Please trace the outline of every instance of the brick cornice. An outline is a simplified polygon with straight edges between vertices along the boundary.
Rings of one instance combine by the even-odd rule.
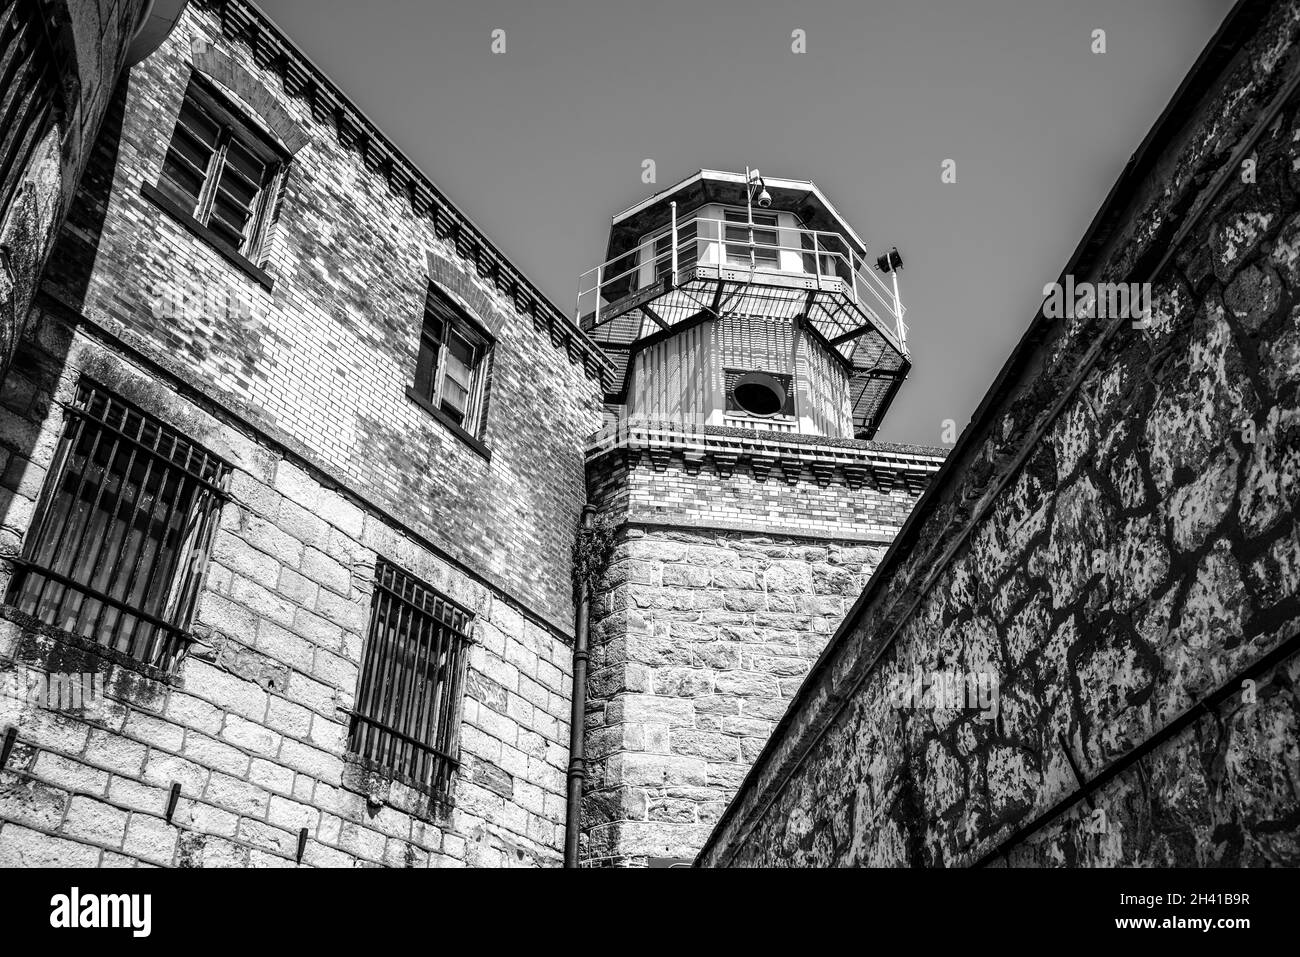
[[[855,440],[827,440],[820,437],[707,427],[701,430],[686,429],[679,423],[623,423],[598,432],[589,438],[585,457],[589,468],[610,455],[620,455],[630,460],[648,459],[652,466],[661,470],[676,460],[693,475],[704,464],[711,464],[720,477],[729,479],[739,465],[748,465],[753,476],[761,481],[768,479],[775,467],[786,482],[810,481],[825,486],[838,471],[846,485],[855,488],[871,477],[878,484],[896,484],[910,489],[926,483],[943,466],[944,450],[892,445]]]
[[[331,127],[341,147],[357,153],[365,170],[384,180],[392,193],[408,200],[415,215],[431,220],[437,239],[449,242],[463,259],[473,264],[480,278],[494,285],[519,313],[530,317],[536,330],[546,332],[555,348],[564,351],[571,362],[581,365],[585,374],[607,391],[614,386],[615,366],[597,345],[507,259],[500,249],[417,167],[393,143],[348,97],[249,0],[195,0],[194,6],[216,17],[223,38],[244,45],[260,67],[280,77],[286,94],[306,102],[315,121]]]

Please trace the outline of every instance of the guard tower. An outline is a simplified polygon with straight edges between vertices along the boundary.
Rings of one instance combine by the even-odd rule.
[[[589,499],[614,544],[591,604],[591,668],[587,684],[587,764],[580,855],[589,866],[659,866],[690,861],[747,771],[805,675],[858,594],[944,455],[940,450],[871,441],[909,368],[896,250],[870,265],[866,245],[812,182],[704,170],[614,216],[606,260],[580,277],[577,320],[615,362],[619,373],[606,399],[606,426],[589,441],[586,461]]]
[[[880,259],[894,281],[889,286],[868,262],[865,244],[812,182],[704,170],[614,217],[606,261],[580,277],[577,320],[617,363],[622,378],[609,400],[631,419],[669,420],[843,438],[872,438],[910,366],[897,279],[898,254]]]

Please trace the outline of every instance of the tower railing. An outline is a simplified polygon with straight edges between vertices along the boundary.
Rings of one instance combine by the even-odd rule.
[[[753,283],[792,281],[814,288],[843,292],[878,324],[880,331],[895,339],[900,352],[906,354],[907,328],[902,300],[848,244],[840,233],[701,217],[674,219],[669,230],[585,272],[579,277],[575,320],[583,330],[592,331],[621,312],[624,306],[646,300],[666,288],[672,288],[703,273],[710,278],[741,272]]]

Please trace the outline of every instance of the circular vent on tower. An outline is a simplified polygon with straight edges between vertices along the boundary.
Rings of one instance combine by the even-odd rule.
[[[750,372],[737,379],[733,388],[734,401],[740,408],[752,415],[761,416],[769,416],[779,414],[786,404],[786,391],[781,382],[771,375],[763,372]]]

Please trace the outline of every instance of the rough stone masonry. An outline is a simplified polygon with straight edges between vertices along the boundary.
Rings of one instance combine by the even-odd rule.
[[[699,857],[702,866],[970,865],[1293,866],[1300,864],[1300,658],[1300,535],[1294,510],[1300,493],[1300,173],[1300,4],[1277,2],[1239,4],[1136,156],[1065,272],[1082,282],[1153,282],[1154,310],[1148,321],[1035,321],[953,454],[801,690]],[[900,705],[893,682],[916,672],[993,673],[1001,679],[997,718],[946,701]]]

